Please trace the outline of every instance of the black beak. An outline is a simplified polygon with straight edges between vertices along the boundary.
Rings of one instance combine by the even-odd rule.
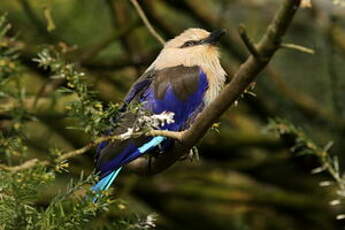
[[[218,42],[220,39],[226,32],[223,28],[222,30],[218,30],[211,33],[208,37],[203,40],[202,39],[202,43],[207,44],[212,44],[212,45]]]

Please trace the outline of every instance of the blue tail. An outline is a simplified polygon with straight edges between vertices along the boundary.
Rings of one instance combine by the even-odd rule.
[[[92,187],[91,190],[98,192],[99,191],[107,190],[111,185],[121,170],[123,168],[121,167],[119,168],[100,180],[97,184]]]
[[[135,159],[149,150],[157,146],[167,138],[162,136],[157,136],[152,139],[147,143],[146,143],[140,147],[134,152],[124,160],[122,160],[122,165],[127,163]],[[119,168],[111,172],[110,174],[103,178],[99,181],[93,186],[92,186],[91,190],[97,192],[107,190],[111,185],[118,175],[122,168],[122,166],[119,167]],[[96,202],[98,197],[99,196],[93,197],[93,201]]]
[[[159,145],[165,140],[168,138],[161,136],[157,136],[151,139],[151,140],[140,147],[138,149],[123,160],[122,161],[121,165],[126,164],[135,159],[139,157],[148,151]]]
[[[101,179],[98,183],[91,187],[91,190],[97,192],[103,191],[108,189],[111,185],[121,170],[123,168],[121,167],[116,170],[112,171],[109,175]],[[99,194],[98,194],[94,197],[93,198],[93,202],[96,202],[99,197]]]

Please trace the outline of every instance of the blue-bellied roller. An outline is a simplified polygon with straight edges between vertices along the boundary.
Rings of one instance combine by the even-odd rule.
[[[111,135],[122,134],[134,123],[138,116],[127,109],[129,105],[133,103],[142,104],[142,108],[153,114],[160,114],[164,112],[169,112],[174,114],[174,122],[160,127],[161,130],[181,131],[187,129],[193,122],[198,114],[218,95],[225,83],[226,78],[226,74],[220,63],[219,56],[219,52],[216,43],[225,32],[222,30],[210,33],[203,29],[195,28],[190,28],[174,38],[166,42],[162,50],[154,61],[141,76],[133,84],[124,100],[124,111],[117,121],[119,124],[111,131]],[[147,136],[132,138],[123,141],[117,141],[102,143],[97,147],[96,164],[96,170],[100,177],[98,183],[92,187],[92,190],[99,191],[108,189],[111,185],[124,165],[145,154],[153,154],[159,152],[164,152],[174,147],[174,140],[166,137],[160,136],[153,137]]]

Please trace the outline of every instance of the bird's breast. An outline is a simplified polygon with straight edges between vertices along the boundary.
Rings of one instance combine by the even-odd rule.
[[[216,65],[214,66],[209,66],[202,68],[205,75],[207,77],[208,87],[204,97],[204,102],[206,106],[212,102],[219,94],[223,88],[226,80],[225,73],[224,71],[220,66]]]

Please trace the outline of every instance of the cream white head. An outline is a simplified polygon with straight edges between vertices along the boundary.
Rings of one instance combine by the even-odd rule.
[[[225,78],[226,73],[221,66],[219,59],[219,52],[217,47],[215,44],[225,32],[223,31],[219,31],[211,33],[203,29],[195,28],[190,28],[185,31],[171,40],[167,41],[157,58],[147,70],[153,69],[158,70],[170,67],[173,67],[181,65],[188,67],[193,66],[198,66],[206,73],[209,84],[209,88],[205,96],[205,103],[209,104],[218,94],[224,85],[226,77]]]

